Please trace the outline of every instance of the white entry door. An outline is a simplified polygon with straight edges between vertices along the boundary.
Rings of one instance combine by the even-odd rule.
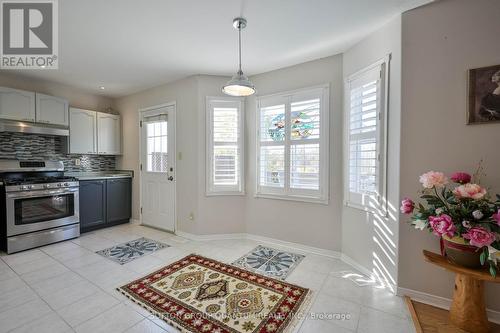
[[[175,231],[175,200],[176,202],[175,178],[175,105],[168,105],[141,111],[141,198],[142,224],[173,232]]]

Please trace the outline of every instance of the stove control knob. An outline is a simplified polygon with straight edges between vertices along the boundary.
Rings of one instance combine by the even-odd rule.
[[[69,186],[69,184],[70,183],[66,182],[65,181],[64,186]]]
[[[32,189],[33,187],[33,185],[27,185],[26,188],[28,189]]]
[[[57,187],[61,187],[62,185],[62,183],[57,183]]]
[[[28,190],[30,188],[26,185],[24,185],[20,187],[22,188],[20,189],[24,190]]]
[[[44,188],[50,188],[51,187],[50,184],[44,184]]]

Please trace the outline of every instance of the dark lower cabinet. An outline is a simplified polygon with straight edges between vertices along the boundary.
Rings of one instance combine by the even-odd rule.
[[[119,222],[124,220],[128,222],[131,216],[131,180],[128,178],[122,178],[120,179],[111,179],[107,180],[106,200],[107,202],[107,212],[106,214],[108,223],[112,223]]]
[[[119,178],[121,179],[91,180],[80,181],[80,225],[81,233],[128,222],[131,216],[131,178]]]
[[[106,180],[89,180],[87,181],[80,181],[79,195],[80,231],[87,231],[99,228],[106,223]]]

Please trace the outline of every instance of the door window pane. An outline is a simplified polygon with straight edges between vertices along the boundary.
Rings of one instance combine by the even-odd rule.
[[[168,125],[168,121],[157,121],[155,122],[151,122],[146,124],[147,146],[147,172],[168,172],[168,130],[167,132]]]

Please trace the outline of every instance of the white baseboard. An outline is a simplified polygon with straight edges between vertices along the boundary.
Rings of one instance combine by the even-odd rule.
[[[372,272],[367,268],[363,266],[356,261],[350,257],[343,253],[341,255],[341,260],[346,263],[348,264],[363,274],[367,276],[372,277],[374,276],[373,272]]]
[[[341,259],[341,252],[331,250],[314,247],[298,243],[290,242],[258,235],[252,234],[246,234],[246,239],[274,244],[292,249],[297,250],[304,252],[323,256],[337,259]]]
[[[237,239],[246,239],[246,234],[242,233],[220,234],[214,234],[200,235],[189,233],[182,231],[178,230],[174,233],[180,236],[191,240],[200,241],[222,240]]]
[[[141,220],[135,219],[131,219],[130,218],[129,223],[135,225],[139,225],[141,224],[140,221]]]
[[[350,257],[343,253],[341,255],[341,260],[346,263],[348,264],[357,270],[361,273],[367,276],[388,288],[390,292],[396,294],[397,288],[395,284],[389,283],[387,281],[383,280],[372,271],[359,263]]]
[[[397,295],[402,296],[409,296],[413,300],[447,310],[449,310],[452,301],[450,299],[410,289],[399,287],[397,289]],[[494,323],[500,324],[500,312],[495,310],[487,309],[488,320]]]
[[[189,239],[197,241],[226,240],[233,239],[246,239],[273,244],[299,251],[328,257],[338,259],[340,259],[340,252],[310,246],[302,244],[285,241],[253,234],[243,233],[222,234],[200,235],[193,234],[178,230],[175,233],[179,236]]]

